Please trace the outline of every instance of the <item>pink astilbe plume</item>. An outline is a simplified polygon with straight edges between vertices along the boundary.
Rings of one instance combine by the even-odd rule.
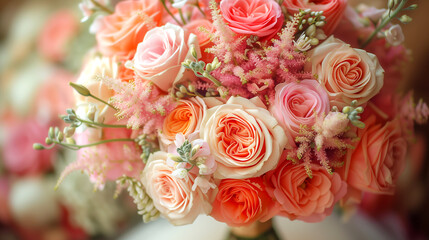
[[[80,149],[78,152],[78,156],[76,161],[68,165],[62,172],[57,185],[60,184],[67,175],[76,170],[81,170],[87,173],[97,189],[103,189],[106,180],[115,180],[124,175],[132,177],[138,177],[144,166],[144,165],[140,157],[141,152],[134,142],[112,142],[110,143],[102,144],[91,147]],[[101,130],[97,129],[86,129],[83,133],[76,134],[76,143],[82,145],[107,139],[129,138],[133,132],[129,129],[121,128],[120,129],[110,128],[105,128]],[[100,138],[100,133],[102,137]]]
[[[117,117],[121,119],[127,119],[127,126],[136,129],[143,127],[143,134],[149,134],[153,133],[162,128],[164,119],[167,114],[174,109],[175,105],[173,98],[169,95],[167,95],[156,87],[152,82],[136,79],[131,82],[119,82],[112,79],[103,79],[109,87],[113,89],[116,93],[111,100],[113,104],[118,110]]]
[[[212,75],[221,82],[231,95],[239,95],[243,97],[250,98],[256,96],[260,97],[263,102],[268,105],[273,101],[275,94],[275,87],[278,83],[297,81],[306,78],[310,78],[310,74],[303,72],[303,67],[307,59],[304,54],[295,50],[293,42],[298,20],[298,16],[292,21],[287,23],[278,38],[271,43],[269,42],[262,43],[253,37],[237,37],[227,26],[220,15],[216,5],[212,3],[215,32],[212,41],[216,44],[209,51],[215,55],[222,63],[220,67],[211,73]]]
[[[346,114],[338,112],[331,112],[325,117],[318,117],[314,125],[310,131],[307,126],[301,126],[300,136],[296,137],[295,141],[298,148],[289,151],[287,158],[294,162],[302,161],[308,175],[311,177],[311,172],[310,165],[315,161],[320,163],[329,173],[333,173],[333,168],[341,167],[343,164],[343,158],[347,149],[353,148],[352,142],[354,138],[348,134],[349,126],[349,121]]]
[[[422,100],[421,98],[417,105],[414,100],[413,93],[411,90],[406,96],[404,96],[399,106],[399,112],[398,112],[401,121],[401,125],[407,134],[408,133],[411,138],[414,134],[414,122],[419,123],[417,124],[422,124],[426,123],[429,117],[429,109],[426,103]]]

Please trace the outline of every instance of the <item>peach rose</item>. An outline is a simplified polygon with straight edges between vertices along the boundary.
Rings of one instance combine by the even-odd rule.
[[[123,57],[127,57],[134,52],[137,46],[142,40],[147,31],[160,24],[163,8],[159,1],[145,0],[141,0],[139,1],[124,1],[120,2],[116,5],[114,13],[102,19],[100,30],[97,32],[96,37],[99,49],[103,55],[109,56],[116,55]]]
[[[333,37],[332,36],[313,50],[309,52],[310,62],[306,67],[309,70],[316,76],[318,81],[326,90],[329,96],[331,102],[331,106],[337,106],[341,108],[349,104],[354,100],[358,100],[358,106],[365,103],[379,92],[383,85],[384,71],[375,55],[364,51],[365,50],[351,48],[349,45]]]
[[[173,172],[175,169],[167,164],[167,153],[163,152],[155,152],[150,156],[147,164],[142,173],[141,181],[145,189],[147,194],[151,197],[156,208],[160,211],[161,215],[168,219],[173,225],[179,225],[192,224],[199,214],[208,214],[211,210],[211,205],[208,201],[208,195],[202,193],[199,187],[192,191],[192,187],[195,180],[193,176],[189,174],[184,178],[178,178],[173,176]]]
[[[345,166],[348,171],[347,182],[352,186],[360,190],[376,193],[390,194],[394,194],[395,185],[398,178],[405,165],[405,159],[407,147],[407,143],[402,135],[400,121],[396,119],[383,124],[376,123],[376,116],[371,116],[365,121],[366,125],[365,129],[358,130],[358,136],[361,140],[353,151],[350,160]]]
[[[281,9],[278,3],[273,0],[222,0],[220,3],[220,9],[221,13],[229,27],[232,31],[238,34],[249,35],[254,35],[264,39],[269,39],[275,36],[280,30],[284,21]]]
[[[251,178],[249,179],[223,179],[220,183],[218,187],[219,190],[213,203],[213,209],[210,215],[217,220],[234,227],[248,225],[259,220],[264,221],[268,220],[267,215],[270,209],[274,204],[272,200],[265,190],[264,184],[261,178]]]
[[[132,67],[135,71],[136,75],[146,80],[151,81],[161,89],[161,90],[166,91],[176,83],[189,77],[195,77],[193,73],[192,74],[182,66],[182,62],[188,59],[192,58],[191,51],[191,44],[198,48],[198,42],[196,36],[192,34],[188,36],[182,28],[173,24],[167,23],[166,25],[152,29],[146,35],[143,40],[138,46],[134,57],[132,61]]]
[[[318,164],[311,164],[310,167],[312,171],[312,178],[310,178],[302,164],[295,164],[285,159],[275,170],[268,172],[265,176],[267,192],[270,196],[276,200],[280,210],[280,215],[286,216],[292,220],[297,219],[309,222],[316,222],[321,221],[332,212],[335,203],[341,199],[347,193],[347,184],[343,181],[338,173],[329,174],[326,169]]]
[[[200,131],[200,136],[209,144],[211,152],[218,164],[215,174],[215,178],[234,178],[241,179],[259,176],[274,168],[277,164],[281,154],[287,143],[287,139],[283,129],[265,107],[259,98],[254,98],[250,100],[240,97],[232,97],[224,104],[222,103],[207,110],[206,114],[202,121]]]
[[[76,83],[85,86],[91,93],[93,95],[107,102],[116,93],[106,85],[101,79],[118,79],[118,65],[115,59],[106,57],[90,56],[78,78]],[[96,110],[95,115],[95,121],[111,122],[117,120],[114,115],[116,111],[107,105],[90,97],[85,97],[76,92],[75,91],[76,104],[77,108],[76,111],[79,116],[85,119],[90,106],[95,106]]]
[[[212,62],[214,55],[205,51],[205,49],[207,49],[213,46],[214,44],[210,39],[210,34],[214,32],[213,23],[206,19],[197,19],[191,21],[186,25],[183,27],[191,33],[196,35],[199,43],[200,49],[202,56],[201,60],[208,63],[208,62]]]
[[[178,133],[182,133],[186,137],[198,130],[207,107],[201,98],[197,97],[189,100],[180,100],[179,103],[174,110],[169,113],[164,120],[162,132],[160,135],[160,142],[166,146],[170,145],[175,139]]]
[[[304,80],[299,82],[285,83],[277,85],[275,89],[276,91],[275,100],[274,104],[270,107],[270,111],[273,115],[285,129],[291,144],[299,133],[301,124],[310,127],[315,123],[315,119],[318,114],[328,113],[330,109],[329,100],[327,93],[316,80]]]
[[[283,3],[289,13],[293,15],[293,14],[298,13],[299,10],[311,9],[313,11],[323,11],[323,14],[326,18],[326,25],[322,28],[328,36],[333,32],[340,21],[347,6],[347,0],[322,0],[324,1],[316,0],[284,0]]]

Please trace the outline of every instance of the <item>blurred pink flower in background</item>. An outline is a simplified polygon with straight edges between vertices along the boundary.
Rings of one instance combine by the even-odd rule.
[[[75,17],[71,11],[67,10],[63,10],[57,12],[51,16],[44,26],[41,32],[40,36],[38,40],[38,47],[41,54],[46,58],[52,61],[60,61],[64,59],[66,55],[66,48],[72,37],[76,35],[78,31],[79,27],[79,20]]]

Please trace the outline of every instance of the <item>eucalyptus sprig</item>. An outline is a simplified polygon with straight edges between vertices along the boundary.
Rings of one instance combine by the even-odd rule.
[[[412,21],[412,18],[405,14],[399,17],[398,15],[403,11],[412,10],[416,9],[417,8],[417,4],[413,4],[407,7],[405,7],[405,6],[408,1],[409,0],[389,0],[388,3],[388,9],[381,19],[380,22],[376,28],[372,33],[360,46],[360,48],[365,48],[380,31],[389,23],[393,20],[396,19],[400,21],[400,22],[404,24],[408,23]]]

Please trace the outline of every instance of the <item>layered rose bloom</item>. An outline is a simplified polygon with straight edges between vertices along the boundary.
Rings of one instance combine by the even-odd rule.
[[[164,121],[162,131],[160,135],[160,141],[165,147],[171,144],[174,139],[175,139],[177,134],[182,133],[186,137],[195,132],[198,131],[203,117],[207,108],[204,102],[201,98],[197,97],[189,100],[180,100],[176,108],[167,115]]]
[[[218,164],[215,174],[215,178],[235,178],[240,179],[260,176],[266,172],[276,167],[281,154],[287,143],[287,139],[282,128],[275,119],[265,107],[258,97],[250,100],[240,97],[231,97],[224,105],[221,101],[215,106],[208,109],[200,127],[200,135],[209,145],[213,155]]]
[[[275,36],[280,30],[284,21],[281,9],[277,2],[273,0],[222,0],[220,3],[220,9],[221,13],[229,27],[234,33],[245,35],[252,35],[257,36],[263,39],[269,39]]]
[[[118,79],[118,65],[116,62],[115,58],[92,56],[90,56],[85,65],[76,82],[78,84],[85,86],[91,93],[93,95],[107,102],[116,93],[107,86],[103,79]],[[77,110],[76,110],[78,115],[85,118],[90,106],[94,106],[96,109],[94,121],[98,121],[111,122],[116,120],[115,114],[115,110],[103,103],[91,97],[85,97],[75,92]]]
[[[137,46],[143,39],[147,31],[160,24],[163,7],[159,1],[145,0],[138,1],[124,1],[120,2],[116,5],[114,13],[102,19],[100,30],[97,32],[96,37],[99,49],[103,55],[110,56],[116,55],[126,58],[133,54]]]
[[[293,15],[293,14],[298,13],[301,8],[301,10],[310,9],[317,12],[323,11],[323,14],[326,18],[326,24],[323,29],[327,35],[332,34],[342,17],[347,5],[347,0],[288,0],[284,0],[283,4],[288,12]]]
[[[230,226],[234,226],[235,227],[248,225],[256,221],[265,221],[270,218],[269,213],[274,204],[274,202],[265,190],[264,184],[261,178],[251,178],[249,179],[223,179],[220,183],[218,187],[219,190],[213,203],[213,209],[210,215],[217,220],[226,223]]]
[[[184,79],[189,79],[195,77],[195,75],[187,70],[181,65],[184,60],[192,58],[190,46],[193,45],[198,49],[198,40],[194,34],[188,35],[180,26],[168,23],[166,25],[152,29],[147,33],[142,42],[138,45],[137,50],[133,59],[133,68],[137,76],[138,76],[145,80],[150,81],[157,85],[161,90],[166,91],[176,83]]]
[[[287,217],[292,220],[297,219],[309,222],[317,222],[322,220],[331,214],[335,203],[339,201],[347,192],[347,184],[343,181],[338,173],[329,174],[326,169],[318,164],[311,163],[310,168],[313,174],[311,179],[302,164],[294,164],[290,161],[284,160],[276,169],[267,173],[264,177],[266,181],[266,185],[267,191],[271,197],[277,201],[279,211],[279,215]]]
[[[364,104],[379,92],[383,85],[384,71],[378,61],[377,57],[373,54],[365,52],[364,50],[352,48],[347,44],[331,36],[330,38],[318,46],[313,50],[309,52],[310,62],[305,68],[312,71],[312,74],[316,76],[320,84],[324,87],[328,94],[331,102],[331,106],[337,106],[341,108],[350,104],[353,100],[357,100],[358,105]]]
[[[208,200],[209,194],[203,194],[198,186],[193,192],[192,187],[195,180],[193,176],[189,174],[184,178],[178,178],[173,176],[174,168],[167,164],[167,153],[163,152],[154,152],[150,157],[147,164],[144,169],[142,174],[141,181],[147,193],[152,199],[155,206],[165,218],[175,225],[192,224],[199,214],[208,214],[211,210],[211,206]]]
[[[310,127],[315,123],[316,115],[326,114],[329,112],[330,108],[328,95],[321,85],[315,80],[304,80],[300,82],[283,83],[276,86],[276,92],[274,104],[270,107],[270,111],[273,115],[284,128],[289,138],[289,142],[292,143],[294,139],[299,133],[302,124]]]
[[[405,159],[407,147],[407,143],[402,135],[400,122],[397,118],[384,124],[376,123],[376,117],[372,116],[365,121],[366,127],[358,131],[358,136],[361,140],[353,151],[351,157],[345,166],[347,173],[346,177],[348,184],[360,190],[376,193],[387,194],[393,194],[396,184],[398,178],[405,165]]]

